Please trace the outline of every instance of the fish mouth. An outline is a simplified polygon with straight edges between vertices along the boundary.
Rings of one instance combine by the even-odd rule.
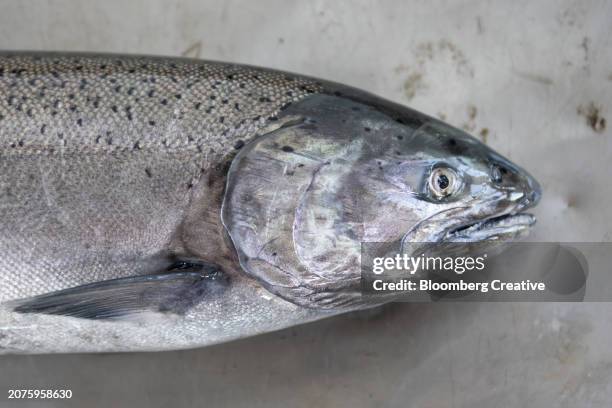
[[[494,213],[483,214],[481,209],[466,207],[458,207],[441,212],[419,223],[403,236],[401,243],[401,251],[410,251],[410,245],[416,243],[468,243],[489,242],[496,243],[510,241],[525,237],[536,222],[535,216],[524,211],[527,206]]]
[[[532,226],[536,223],[536,219],[534,215],[528,213],[520,212],[487,217],[467,223],[462,223],[448,229],[442,238],[442,242],[465,242],[488,241],[500,241],[521,238],[527,235]]]

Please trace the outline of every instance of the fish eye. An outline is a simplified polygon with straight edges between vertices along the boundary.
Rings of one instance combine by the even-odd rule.
[[[441,167],[434,169],[431,173],[429,179],[429,187],[434,196],[440,199],[448,196],[455,192],[459,183],[458,177],[455,171],[449,168]]]

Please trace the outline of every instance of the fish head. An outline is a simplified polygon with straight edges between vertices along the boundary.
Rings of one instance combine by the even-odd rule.
[[[303,306],[336,310],[363,306],[360,288],[362,244],[368,242],[428,242],[502,240],[523,235],[536,220],[523,212],[536,204],[541,193],[537,182],[526,172],[473,137],[442,122],[406,108],[389,109],[382,103],[343,97],[315,95],[289,108],[277,126],[245,145],[234,159],[230,167],[222,212],[222,219],[240,260],[241,268],[275,294]]]
[[[401,234],[403,242],[438,242],[449,241],[470,242],[490,240],[507,240],[525,236],[535,221],[535,216],[523,212],[539,203],[541,189],[537,181],[526,171],[467,133],[436,120],[431,120],[406,137],[399,134],[394,138],[385,137],[388,142],[364,166],[357,170],[364,190],[369,192],[370,203],[362,206],[370,209],[368,228],[364,240],[370,242],[386,242],[396,240]],[[380,172],[370,171],[377,168]]]

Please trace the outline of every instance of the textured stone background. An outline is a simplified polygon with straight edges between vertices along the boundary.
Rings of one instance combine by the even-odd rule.
[[[533,240],[612,241],[611,179],[612,139],[612,2],[608,1],[340,1],[276,1],[128,0],[86,1],[0,0],[0,49],[69,50],[181,55],[275,67],[351,84],[440,117],[474,134],[531,171],[544,186],[544,198],[536,213],[539,218]],[[48,402],[46,406],[229,406],[244,407],[292,406],[491,407],[599,407],[612,405],[612,304],[513,304],[390,305],[380,314],[344,316],[279,332],[198,350],[144,354],[62,355],[0,357],[0,406],[43,406],[38,402],[6,403],[6,388],[72,388],[74,395],[72,402]]]

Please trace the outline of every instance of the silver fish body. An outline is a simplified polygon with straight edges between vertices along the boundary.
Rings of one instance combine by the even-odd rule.
[[[466,134],[432,118],[352,88],[287,73],[237,65],[180,59],[102,55],[7,53],[0,55],[0,301],[0,352],[48,352],[158,350],[201,346],[274,330],[370,305],[361,303],[357,288],[360,241],[487,239],[495,219],[505,216],[503,231],[512,238],[532,225],[533,218],[520,212],[538,202],[539,186],[527,173]],[[444,174],[445,197],[431,196],[437,187],[426,184],[435,170]]]

